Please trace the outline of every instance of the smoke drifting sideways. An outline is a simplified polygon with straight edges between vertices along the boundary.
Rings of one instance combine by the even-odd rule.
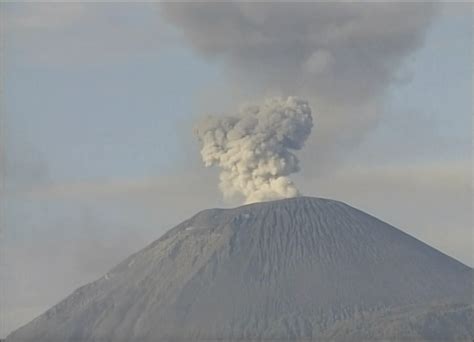
[[[234,198],[240,195],[245,198],[245,203],[250,203],[298,196],[299,192],[295,185],[287,176],[300,170],[297,156],[292,152],[301,149],[311,132],[313,125],[312,113],[307,101],[294,97],[287,98],[269,98],[264,100],[262,104],[243,107],[237,115],[216,117],[210,116],[200,121],[195,128],[195,132],[202,146],[201,154],[205,167],[216,166],[221,167],[219,187],[226,198]]]

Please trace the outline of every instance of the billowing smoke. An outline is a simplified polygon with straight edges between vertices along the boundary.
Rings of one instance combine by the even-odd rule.
[[[253,82],[263,93],[273,90],[289,95],[296,94],[308,99],[326,103],[330,107],[341,102],[352,107],[382,94],[388,85],[402,76],[397,73],[404,60],[422,43],[424,34],[435,12],[436,4],[415,2],[333,2],[325,1],[303,2],[247,2],[166,2],[162,4],[165,17],[175,25],[194,49],[208,59],[222,62],[229,70],[233,79],[242,88]],[[353,120],[361,120],[358,114],[351,110],[346,116],[352,116]],[[326,110],[323,115],[333,115]]]
[[[230,116],[208,117],[200,122],[196,128],[196,133],[202,145],[201,153],[205,166],[217,166],[221,168],[220,179],[220,188],[226,197],[233,197],[237,195],[244,195],[246,203],[298,196],[299,192],[295,185],[288,177],[292,173],[297,172],[299,168],[298,158],[292,151],[298,150],[302,148],[311,131],[313,123],[310,107],[306,101],[293,97],[287,99],[277,98],[266,99],[261,105],[257,105],[245,107],[236,115]]]
[[[161,11],[168,22],[175,26],[180,37],[198,54],[208,61],[219,63],[223,77],[202,102],[212,110],[227,108],[240,101],[252,101],[262,97],[295,95],[305,98],[313,108],[318,108],[318,124],[315,132],[306,143],[308,147],[299,155],[305,166],[301,176],[303,181],[323,176],[332,172],[357,145],[364,141],[366,133],[378,125],[384,113],[386,94],[389,88],[410,79],[410,65],[405,62],[423,43],[425,34],[437,12],[438,4],[422,2],[330,2],[326,1],[304,2],[199,2],[166,2],[161,4]],[[252,176],[241,176],[243,185],[227,185],[236,174],[247,174],[231,172],[225,160],[211,158],[206,164],[221,165],[223,171],[221,188],[227,193],[240,192],[247,196],[249,187],[257,189],[257,183]],[[226,119],[219,124],[229,126],[233,119]],[[289,192],[295,192],[294,187],[290,182]],[[264,193],[273,193],[273,187],[271,191],[257,190]]]

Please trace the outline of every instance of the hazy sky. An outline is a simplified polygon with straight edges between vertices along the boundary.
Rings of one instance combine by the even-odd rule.
[[[246,6],[231,9],[212,6],[196,11],[188,7],[142,3],[47,3],[2,3],[2,137],[4,185],[2,195],[0,337],[30,320],[81,285],[97,278],[125,257],[159,237],[165,231],[197,211],[211,207],[226,207],[240,204],[221,200],[216,170],[203,168],[191,127],[204,112],[235,112],[239,103],[271,94],[307,96],[312,104],[316,128],[301,156],[302,171],[293,178],[305,195],[338,199],[368,212],[469,265],[473,266],[472,213],[472,11],[469,4],[408,8],[394,12],[368,4],[353,8],[343,7],[307,9],[295,4],[284,9]],[[334,35],[333,22],[345,23],[346,17],[355,18],[350,32]],[[280,45],[280,41],[292,41],[292,30],[303,37],[295,46]],[[369,13],[375,9],[388,20],[376,20]],[[321,50],[313,50],[319,44],[326,46]],[[301,21],[301,27],[290,24]]]

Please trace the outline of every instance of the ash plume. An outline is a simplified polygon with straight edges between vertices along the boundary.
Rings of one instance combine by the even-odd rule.
[[[184,44],[210,63],[218,63],[224,79],[214,87],[203,101],[208,107],[204,110],[223,111],[241,101],[254,101],[267,96],[283,96],[296,95],[306,99],[313,108],[318,108],[318,125],[306,144],[308,148],[300,154],[304,168],[302,177],[311,178],[320,176],[334,167],[363,140],[368,131],[375,127],[383,116],[386,91],[392,86],[408,80],[412,74],[407,60],[423,45],[425,35],[438,12],[439,4],[424,2],[330,2],[326,1],[304,2],[285,1],[281,2],[168,2],[160,3],[160,12],[169,23],[175,27]]]
[[[311,135],[306,142],[308,148],[301,152],[300,157],[304,168],[301,175],[303,179],[314,179],[332,172],[347,155],[362,142],[369,131],[378,125],[384,114],[387,89],[411,78],[410,65],[406,63],[410,56],[423,45],[425,35],[438,10],[436,3],[368,2],[226,2],[161,3],[160,11],[168,22],[175,27],[183,43],[208,62],[218,63],[223,77],[209,92],[202,102],[214,111],[233,106],[241,101],[252,101],[263,97],[297,95],[307,100],[311,107],[319,109],[316,134]],[[229,187],[221,185],[229,193]]]
[[[306,101],[295,97],[267,99],[260,105],[249,106],[242,108],[238,114],[230,116],[208,117],[198,123],[195,131],[202,145],[201,154],[205,166],[217,166],[221,168],[220,177],[220,188],[225,197],[234,197],[238,195],[243,195],[246,203],[298,196],[299,192],[295,185],[288,177],[292,173],[297,172],[299,168],[298,158],[292,151],[301,149],[311,132],[313,122],[310,107]]]
[[[184,3],[168,2],[161,4],[166,19],[176,27],[193,49],[209,60],[218,61],[228,68],[233,81],[242,86],[255,82],[263,91],[274,90],[288,95],[296,94],[310,100],[323,101],[331,106],[341,102],[352,107],[381,95],[392,82],[397,80],[399,70],[405,59],[422,44],[424,34],[434,15],[437,5],[432,3],[374,2],[204,2]],[[325,116],[332,114],[324,111]]]

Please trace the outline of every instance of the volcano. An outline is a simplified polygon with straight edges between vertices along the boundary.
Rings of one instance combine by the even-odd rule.
[[[176,226],[150,245],[126,259],[101,278],[78,289],[67,298],[7,337],[6,342],[23,341],[111,341],[187,341],[312,340],[351,341],[388,339],[401,340],[470,340],[473,336],[472,269],[390,225],[341,202],[316,198],[299,197],[247,205],[232,209],[207,209]]]

